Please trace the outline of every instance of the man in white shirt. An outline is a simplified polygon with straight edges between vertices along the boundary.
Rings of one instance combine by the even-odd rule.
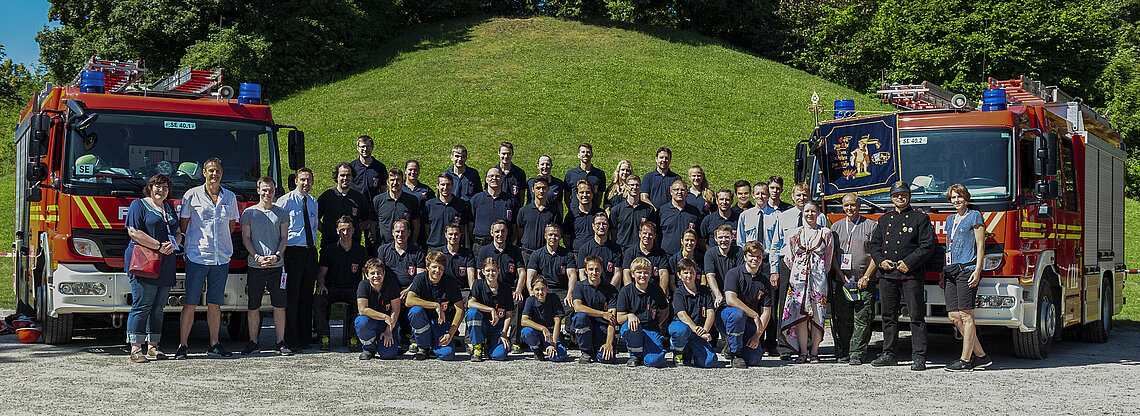
[[[207,319],[211,347],[207,351],[207,355],[227,357],[233,355],[219,343],[221,310],[229,267],[230,257],[233,253],[232,235],[239,213],[234,193],[221,187],[222,163],[218,158],[210,158],[204,164],[205,184],[188,190],[183,197],[180,211],[181,227],[185,236],[185,257],[186,271],[185,278],[186,300],[181,312],[180,327],[180,343],[174,359],[185,359],[187,355],[187,343],[194,320],[194,313],[206,289]]]

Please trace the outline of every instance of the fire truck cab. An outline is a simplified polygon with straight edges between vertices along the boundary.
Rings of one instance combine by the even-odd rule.
[[[1112,327],[1111,317],[1120,312],[1124,304],[1124,164],[1126,157],[1122,138],[1101,114],[1058,89],[1023,77],[1004,81],[991,79],[984,103],[977,110],[964,96],[954,95],[930,83],[911,85],[887,85],[879,92],[885,100],[903,109],[897,113],[898,149],[902,180],[912,184],[912,205],[930,215],[939,241],[928,261],[925,291],[927,303],[926,319],[931,325],[948,324],[944,295],[937,282],[944,263],[947,217],[955,211],[944,195],[949,185],[964,184],[973,195],[970,208],[980,211],[985,221],[986,238],[982,278],[976,300],[975,319],[979,327],[1008,328],[1012,333],[1014,355],[1025,358],[1044,358],[1065,330],[1089,342],[1106,342]],[[820,162],[828,157],[816,134],[796,146],[796,180],[808,182],[815,198],[824,197]],[[894,208],[886,191],[860,195],[863,212],[873,219]],[[853,112],[837,111],[836,119],[821,123],[851,123],[861,119]],[[838,203],[825,208],[832,222],[844,217]],[[909,321],[905,307],[900,321]]]
[[[177,207],[185,190],[203,184],[203,162],[214,156],[224,163],[222,186],[236,194],[240,210],[257,203],[256,181],[263,175],[274,179],[283,195],[278,132],[288,130],[287,149],[289,170],[304,164],[304,136],[296,127],[275,124],[268,106],[260,105],[260,85],[243,83],[236,99],[232,87],[222,86],[222,72],[187,69],[148,87],[139,84],[146,71],[139,62],[115,62],[93,57],[69,86],[50,85],[33,97],[21,116],[15,136],[16,152],[15,281],[18,309],[27,314],[36,313],[47,344],[69,342],[75,327],[89,324],[122,327],[132,302],[128,277],[124,271],[123,256],[129,240],[125,227],[127,207],[140,196],[149,177],[163,173],[173,181],[169,200]],[[222,312],[246,311],[245,276],[247,254],[241,241],[240,226],[230,231],[234,249]],[[168,313],[180,312],[185,297],[183,259],[179,256],[176,281],[164,310]],[[230,325],[231,335],[239,328],[243,318]]]

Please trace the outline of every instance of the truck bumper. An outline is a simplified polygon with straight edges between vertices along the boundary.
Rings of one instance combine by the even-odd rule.
[[[1034,317],[1035,306],[1032,302],[1025,302],[1025,291],[1015,278],[998,278],[986,277],[979,283],[976,303],[986,303],[974,308],[974,319],[977,326],[992,326],[1018,329],[1023,332],[1033,331],[1023,320],[1024,316]],[[935,324],[951,324],[945,308],[946,300],[944,291],[936,284],[929,284],[924,287],[926,302],[925,322]],[[905,304],[899,318],[899,322],[910,322],[910,317]],[[881,303],[876,308],[876,319],[881,321]],[[1028,325],[1035,325],[1031,320]]]
[[[93,265],[81,264],[59,264],[52,277],[52,282],[48,284],[50,308],[50,315],[57,318],[59,314],[100,314],[129,312],[131,308],[131,289],[127,273],[108,273],[97,270]],[[229,312],[247,312],[248,302],[246,292],[246,274],[232,273],[228,275],[221,310]],[[103,283],[106,287],[106,293],[102,295],[86,295],[64,294],[59,291],[61,283]],[[181,312],[184,300],[184,273],[177,273],[175,286],[171,290],[164,312]],[[262,310],[272,310],[266,293],[263,298]],[[200,306],[205,306],[205,299],[203,295]]]

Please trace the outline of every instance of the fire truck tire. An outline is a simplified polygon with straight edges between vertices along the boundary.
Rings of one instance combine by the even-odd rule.
[[[1086,323],[1081,328],[1081,338],[1083,342],[1102,343],[1107,342],[1112,328],[1112,313],[1114,309],[1111,282],[1106,278],[1101,287],[1100,313],[1101,319],[1097,321]]]
[[[1022,332],[1016,329],[1013,330],[1013,339],[1014,355],[1019,358],[1036,359],[1046,358],[1052,345],[1060,330],[1060,322],[1059,305],[1056,301],[1057,297],[1052,288],[1045,286],[1039,291],[1037,303],[1036,329],[1031,332]]]
[[[234,312],[229,314],[226,327],[229,338],[232,341],[248,340],[248,332],[245,327],[246,315],[245,313],[238,312]]]
[[[52,345],[69,343],[72,339],[74,323],[74,315],[68,314],[59,314],[58,317],[51,317],[48,313],[49,307],[46,303],[46,293],[47,286],[40,286],[37,290],[36,304],[37,320],[40,326],[42,333],[42,338],[46,344]]]

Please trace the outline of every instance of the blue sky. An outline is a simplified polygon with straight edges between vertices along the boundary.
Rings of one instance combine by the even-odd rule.
[[[39,60],[39,47],[35,40],[36,33],[41,30],[48,20],[47,16],[50,4],[45,0],[0,0],[0,29],[0,41],[8,58],[16,62],[31,66]]]

